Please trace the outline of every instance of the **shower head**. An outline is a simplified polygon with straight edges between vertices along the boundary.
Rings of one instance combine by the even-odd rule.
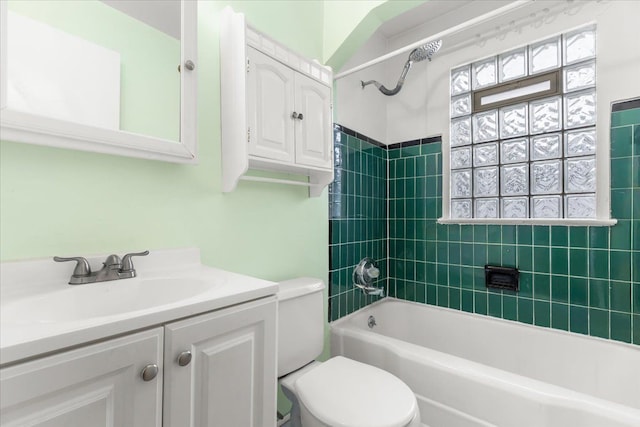
[[[430,62],[432,55],[438,52],[442,45],[442,40],[438,40],[436,41],[430,42],[415,49],[410,53],[409,57],[409,61],[418,62],[428,59]]]
[[[392,96],[398,93],[402,87],[406,76],[413,63],[422,61],[426,59],[430,61],[433,55],[438,52],[442,45],[442,40],[439,40],[430,42],[418,47],[411,52],[404,66],[396,86],[394,89],[388,89],[377,81],[375,80],[361,81],[362,88],[370,84],[374,84],[382,94],[389,96]]]

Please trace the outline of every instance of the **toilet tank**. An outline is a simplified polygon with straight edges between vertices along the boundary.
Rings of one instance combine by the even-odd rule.
[[[322,352],[324,341],[324,291],[325,286],[322,280],[313,278],[298,278],[279,283],[278,300],[278,377],[283,376],[313,361]]]

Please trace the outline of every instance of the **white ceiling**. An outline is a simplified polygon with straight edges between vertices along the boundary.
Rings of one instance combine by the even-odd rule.
[[[389,48],[394,49],[449,29],[485,14],[505,6],[514,0],[426,0],[424,3],[384,23],[378,29],[376,33],[387,39]],[[492,29],[500,22],[504,23],[507,16],[503,16],[449,35],[443,42],[443,49],[447,50],[450,47],[462,41],[472,39]],[[513,13],[525,16],[554,2],[545,0],[543,1],[532,1],[520,7],[521,11]],[[513,14],[507,19],[513,19]]]
[[[513,3],[513,0],[426,0],[425,2],[406,12],[381,24],[370,39],[384,48],[372,57],[360,57],[357,63],[361,63],[383,54],[388,53],[470,21],[478,17]],[[476,23],[467,27],[463,26],[459,30],[444,37],[441,53],[453,49],[459,48],[470,43],[475,43],[494,35],[499,34],[517,22],[528,20],[541,19],[550,9],[563,4],[571,0],[541,0],[526,2],[508,12],[501,13],[488,20]],[[362,52],[374,52],[370,45]]]
[[[180,39],[181,29],[181,21],[180,16],[181,12],[179,0],[102,0],[102,2],[108,5],[177,39]]]
[[[412,30],[436,20],[442,16],[473,2],[473,0],[428,0],[422,4],[390,20],[383,23],[377,30],[386,38],[392,38],[408,31]]]

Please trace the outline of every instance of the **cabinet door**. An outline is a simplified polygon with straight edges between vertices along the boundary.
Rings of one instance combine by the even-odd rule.
[[[295,107],[297,112],[303,115],[302,119],[296,120],[295,134],[296,140],[296,163],[303,165],[328,168],[332,168],[332,129],[331,106],[331,91],[329,87],[323,85],[308,77],[301,74],[295,74]]]
[[[249,71],[247,78],[247,83],[249,139],[249,154],[255,156],[292,163],[295,159],[294,150],[294,120],[292,116],[294,109],[294,74],[292,70],[271,58],[252,48],[248,48]]]
[[[4,427],[25,426],[67,427],[130,426],[141,427],[162,426],[162,327],[151,330],[4,368],[0,372],[1,392],[0,396],[1,408],[0,424]],[[147,364],[158,364],[159,374],[149,382],[141,379],[141,372]]]
[[[185,427],[189,426],[208,427],[274,427],[276,422],[276,303],[275,296],[173,323],[165,326],[165,366],[164,427]],[[183,367],[179,365],[180,354],[191,351],[191,361]]]

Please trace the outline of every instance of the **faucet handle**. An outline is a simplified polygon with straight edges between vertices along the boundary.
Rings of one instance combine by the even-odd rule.
[[[135,253],[129,253],[125,255],[124,256],[122,260],[122,265],[121,270],[122,272],[126,272],[135,271],[133,266],[132,257],[137,256],[145,256],[149,254],[149,250],[144,250],[146,251]]]
[[[87,260],[83,257],[67,257],[69,258],[54,256],[53,260],[56,262],[76,261],[76,265],[72,274],[72,277],[87,277],[91,275],[91,269],[89,264]]]
[[[378,278],[380,274],[380,270],[372,263],[369,267],[364,270],[364,272],[368,277],[372,279],[376,279]]]

